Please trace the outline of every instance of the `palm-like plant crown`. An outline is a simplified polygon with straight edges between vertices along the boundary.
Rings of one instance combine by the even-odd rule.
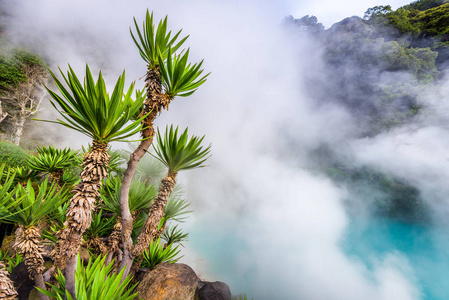
[[[6,169],[5,164],[1,164],[0,167],[0,221],[5,221],[12,216],[11,215],[10,211],[15,209],[20,203],[23,199],[23,196],[19,196],[15,195],[15,189],[13,185],[15,181],[14,172],[10,169]]]
[[[204,136],[200,138],[195,136],[188,137],[188,127],[178,138],[178,126],[175,130],[171,124],[170,129],[166,126],[166,131],[163,138],[159,130],[158,129],[157,135],[158,147],[153,146],[156,153],[155,157],[161,161],[169,170],[169,173],[175,173],[182,170],[195,169],[193,168],[204,167],[202,164],[209,158],[210,149],[211,145],[207,146],[205,149],[201,146]]]
[[[135,101],[131,98],[134,87],[134,83],[131,84],[127,92],[124,94],[125,72],[120,76],[111,95],[107,91],[104,80],[100,71],[97,81],[95,82],[87,64],[84,85],[80,82],[70,65],[66,77],[60,68],[60,71],[69,89],[68,91],[64,86],[50,70],[50,72],[58,88],[62,95],[62,97],[47,87],[46,88],[54,101],[50,100],[52,104],[65,120],[58,119],[55,123],[59,123],[65,126],[78,131],[90,137],[95,141],[101,144],[106,144],[112,141],[122,141],[140,131],[140,123],[143,118],[136,120],[125,126],[126,123],[140,110],[144,100],[143,92],[136,91]],[[60,109],[56,106],[55,101],[59,105]]]
[[[25,188],[19,184],[16,188],[15,197],[19,199],[23,199],[19,204],[9,208],[7,215],[2,218],[3,221],[19,224],[27,227],[34,226],[42,222],[51,215],[56,212],[61,205],[67,200],[67,192],[63,190],[56,191],[58,186],[54,185],[48,185],[48,178],[39,185],[39,189],[37,195],[30,181],[29,180]]]
[[[137,34],[138,40],[137,40],[130,27],[130,32],[134,42],[138,48],[141,56],[147,63],[149,68],[153,69],[160,64],[159,55],[164,61],[169,54],[169,51],[175,52],[185,41],[189,36],[185,37],[176,43],[178,37],[182,30],[176,33],[173,38],[170,39],[171,35],[171,31],[167,32],[167,16],[163,21],[161,20],[158,25],[156,32],[155,30],[155,26],[153,22],[153,13],[150,14],[147,9],[145,22],[143,22],[142,31],[140,30],[135,17],[134,22]]]
[[[164,63],[164,58],[162,55],[158,57],[161,72],[162,82],[165,92],[169,99],[173,99],[175,96],[186,97],[194,93],[198,87],[204,83],[209,73],[200,78],[199,77],[203,72],[201,68],[203,61],[197,64],[188,63],[189,49],[183,54],[176,55],[170,48],[166,60],[166,66]]]
[[[52,145],[47,148],[45,147],[37,148],[38,156],[30,156],[27,160],[27,164],[34,170],[42,172],[46,172],[51,173],[71,167],[75,165],[81,165],[81,160],[78,156],[78,152],[74,151],[69,148],[59,149],[55,149]]]

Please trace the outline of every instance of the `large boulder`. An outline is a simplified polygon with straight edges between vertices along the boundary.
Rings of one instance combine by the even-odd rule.
[[[198,278],[194,271],[187,265],[175,263],[176,264],[161,263],[155,269],[146,273],[138,285],[135,291],[139,292],[138,299],[151,300],[193,300],[195,296],[195,292],[198,284]]]
[[[201,281],[198,286],[195,300],[231,300],[232,296],[229,286],[226,283],[217,281],[215,282],[207,282]]]

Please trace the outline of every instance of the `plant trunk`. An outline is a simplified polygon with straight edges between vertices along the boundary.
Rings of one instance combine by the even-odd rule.
[[[35,283],[36,287],[40,288],[41,289],[46,290],[45,282],[44,281],[43,275],[42,273],[35,276]],[[40,300],[49,300],[48,296],[47,296],[43,294],[39,291],[38,294]]]
[[[44,251],[41,239],[41,229],[37,226],[30,226],[21,232],[21,237],[16,237],[18,242],[15,246],[24,258],[29,274],[30,278],[35,280],[36,286],[40,288],[45,289],[45,284],[43,280],[43,271],[45,270],[44,263],[43,255]],[[42,300],[48,300],[48,297],[38,291],[39,297]]]
[[[120,218],[119,216],[117,222],[114,226],[113,230],[109,236],[108,239],[106,252],[108,255],[106,259],[105,264],[108,265],[110,264],[119,246],[119,245],[121,238],[122,223]]]
[[[21,114],[16,118],[18,118],[16,122],[15,123],[15,129],[12,135],[12,140],[13,144],[18,146],[20,143],[21,137],[23,134],[24,125],[26,120],[26,118]]]
[[[164,224],[160,224],[164,216],[164,210],[168,200],[171,194],[174,189],[176,182],[176,178],[177,172],[169,172],[167,176],[162,179],[159,189],[158,195],[152,203],[150,207],[150,211],[148,219],[145,223],[141,233],[138,238],[137,244],[134,248],[132,253],[134,257],[141,256],[145,250],[149,247],[150,243],[156,236],[162,234],[159,232],[163,225]]]
[[[133,246],[131,235],[133,228],[133,220],[132,215],[129,209],[129,192],[133,176],[140,160],[151,146],[153,139],[155,133],[153,123],[158,113],[162,110],[159,101],[162,89],[162,82],[159,67],[152,69],[148,69],[146,79],[145,78],[146,84],[147,95],[141,115],[141,116],[148,115],[142,122],[142,126],[141,135],[143,139],[135,151],[131,154],[127,169],[124,174],[120,195],[120,199],[122,223],[122,230],[121,235],[123,246],[123,257],[120,266],[120,271],[126,267],[123,278],[124,278],[129,274],[132,264],[134,258],[131,253]]]
[[[66,265],[65,275],[66,283],[65,287],[70,294],[71,294],[72,298],[76,300],[76,294],[75,279],[75,275],[77,264],[77,255],[75,255],[66,260],[67,267]]]
[[[4,263],[0,260],[0,299],[10,300],[14,300],[18,294],[14,287],[14,285],[10,278],[9,279],[9,274],[5,267]]]
[[[83,240],[83,234],[90,226],[92,219],[92,211],[94,210],[96,198],[98,197],[102,178],[106,177],[110,156],[107,152],[108,144],[101,144],[93,141],[91,149],[83,158],[83,169],[80,175],[81,181],[74,189],[74,194],[71,199],[67,214],[67,220],[63,229],[59,236],[63,238],[59,244],[59,257],[65,257],[67,261],[66,274],[66,283],[71,289],[67,288],[73,297],[75,297],[75,290],[74,273],[76,269],[76,258]]]

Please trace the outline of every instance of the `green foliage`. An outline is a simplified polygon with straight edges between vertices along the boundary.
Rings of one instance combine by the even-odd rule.
[[[169,170],[169,172],[179,172],[177,171],[192,169],[205,166],[201,165],[209,158],[210,149],[210,145],[205,149],[201,146],[204,136],[200,138],[196,137],[197,136],[188,137],[188,128],[178,137],[178,126],[175,130],[171,124],[170,129],[166,126],[166,131],[164,137],[162,138],[160,131],[157,132],[157,140],[158,146],[153,146],[157,155],[155,157],[161,161]]]
[[[131,30],[130,31],[132,38],[139,50],[140,55],[147,63],[149,68],[154,69],[159,64],[163,64],[163,62],[169,55],[169,51],[174,52],[183,44],[188,37],[184,37],[180,42],[176,42],[182,30],[176,33],[174,37],[170,39],[171,35],[171,31],[167,32],[167,16],[163,21],[161,20],[158,25],[156,32],[155,30],[155,26],[153,22],[153,13],[150,14],[147,9],[145,22],[144,20],[141,32],[135,18],[134,19],[135,28],[138,36],[138,41]],[[162,58],[162,62],[158,61],[160,56]]]
[[[44,67],[45,63],[42,59],[33,53],[26,49],[22,48],[14,48],[10,45],[3,39],[0,46],[0,90],[12,89],[18,86],[22,82],[27,82],[27,77],[24,70],[24,65],[38,65]]]
[[[439,6],[447,2],[447,0],[417,0],[403,7],[409,10],[418,10],[422,11]]]
[[[149,208],[152,202],[156,197],[158,192],[157,187],[152,184],[147,184],[137,179],[133,179],[129,191],[129,206],[130,212],[139,211],[148,211]],[[103,200],[103,209],[112,212],[117,216],[121,216],[120,199],[120,193],[122,182],[122,178],[118,176],[107,178],[102,188],[101,193],[101,197]]]
[[[60,96],[46,87],[54,101],[49,100],[55,108],[66,121],[59,119],[55,122],[80,132],[88,136],[99,143],[108,143],[114,141],[125,141],[125,139],[139,132],[141,127],[140,122],[144,117],[129,124],[125,125],[137,111],[140,111],[144,100],[143,92],[136,91],[136,101],[131,98],[134,87],[134,83],[131,84],[126,94],[124,93],[125,73],[120,76],[110,97],[103,78],[100,71],[96,84],[88,67],[86,64],[86,75],[83,86],[70,66],[66,77],[60,69],[60,71],[70,91],[69,92],[51,71],[51,74],[57,86],[63,97]],[[61,108],[57,107],[55,103],[56,102]]]
[[[200,69],[202,65],[203,61],[197,64],[187,64],[188,61],[189,49],[183,54],[182,53],[178,55],[174,53],[169,49],[166,59],[166,65],[164,65],[164,57],[159,55],[159,63],[162,80],[163,78],[162,84],[165,90],[165,94],[172,100],[175,96],[186,97],[193,94],[197,89],[197,88],[203,84],[210,73],[200,78],[198,77],[202,74],[203,70]]]
[[[432,82],[438,78],[439,73],[435,65],[435,60],[439,54],[433,51],[429,48],[416,48],[400,46],[395,40],[382,45],[382,60],[386,63],[387,71],[395,71],[402,70],[407,71],[416,76],[420,80],[427,82]]]
[[[143,252],[143,258],[142,267],[146,267],[152,270],[159,264],[165,262],[170,263],[174,263],[178,261],[182,257],[175,257],[179,254],[180,250],[178,251],[179,245],[172,249],[172,244],[164,248],[163,242],[161,244],[160,238],[156,241],[151,241],[148,249]]]
[[[110,233],[113,229],[116,218],[108,218],[104,216],[102,210],[101,210],[97,213],[93,214],[92,219],[91,225],[90,226],[86,231],[86,236],[90,238],[96,237],[101,237],[105,236]]]
[[[81,161],[78,156],[78,152],[74,151],[69,148],[60,149],[56,149],[52,146],[46,147],[45,146],[37,148],[38,156],[29,156],[27,160],[27,165],[34,170],[47,173],[51,173],[59,171],[75,166],[80,165]]]
[[[131,294],[136,285],[129,287],[131,276],[123,277],[124,270],[117,274],[113,272],[113,262],[107,266],[105,266],[106,255],[105,257],[97,257],[95,260],[89,259],[88,265],[84,267],[79,257],[75,274],[75,296],[77,300],[97,300],[101,299],[120,300],[130,300],[136,298],[138,294],[137,293]],[[53,299],[63,300],[64,299],[73,300],[73,298],[65,288],[65,279],[62,273],[58,269],[58,274],[56,277],[58,285],[50,284],[52,291],[43,290],[38,288],[39,291]]]
[[[26,184],[29,180],[32,182],[36,182],[40,179],[39,174],[40,173],[36,171],[31,169],[26,165],[24,166],[16,167],[14,168],[15,176],[15,182],[21,184]]]
[[[371,8],[368,8],[364,14],[364,19],[367,20],[374,18],[377,18],[382,17],[387,14],[391,12],[392,10],[390,5],[384,5],[386,6],[379,5],[381,6],[375,6]]]
[[[14,256],[11,255],[8,250],[4,251],[0,250],[0,261],[2,261],[5,263],[6,269],[9,273],[12,273],[13,270],[20,262],[25,261],[20,253],[15,253]]]
[[[167,226],[166,230],[164,232],[161,236],[161,237],[166,243],[168,245],[170,244],[181,243],[188,240],[188,233],[183,233],[181,229],[177,229],[178,225],[177,225],[173,227],[171,227]]]
[[[13,188],[14,180],[14,173],[10,168],[6,169],[4,163],[0,167],[0,222],[6,222],[8,218],[15,217],[10,211],[16,211],[21,202],[25,196],[16,194],[16,188]]]
[[[185,219],[187,214],[193,212],[186,209],[191,205],[188,201],[184,200],[179,197],[170,197],[167,202],[167,204],[164,209],[164,216],[165,220],[174,220],[180,222],[181,222]]]
[[[16,186],[15,195],[16,199],[24,199],[19,204],[12,207],[3,209],[4,216],[1,217],[2,222],[17,223],[26,226],[24,227],[34,226],[47,220],[51,214],[55,212],[67,199],[67,193],[62,189],[56,192],[57,186],[55,185],[48,186],[48,178],[39,185],[39,186],[37,195],[30,181],[28,181],[26,187],[19,185]]]
[[[28,155],[25,151],[18,146],[14,145],[10,143],[0,141],[0,162],[5,163],[9,167],[14,167],[25,166]]]

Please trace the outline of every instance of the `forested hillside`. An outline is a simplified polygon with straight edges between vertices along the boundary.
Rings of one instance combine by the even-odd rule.
[[[311,102],[318,107],[325,107],[331,105],[342,105],[356,124],[355,136],[359,138],[373,137],[402,126],[413,126],[420,123],[423,116],[433,115],[422,99],[446,79],[449,60],[449,1],[425,0],[415,2],[392,11],[389,5],[369,8],[363,17],[349,17],[325,29],[316,17],[308,15],[298,19],[288,16],[283,23],[291,34],[299,34],[299,38],[304,38],[316,44],[315,49],[320,52],[323,64],[307,74],[306,90]],[[411,183],[368,166],[353,166],[343,152],[336,153],[331,145],[323,144],[314,151],[313,156],[320,169],[324,171],[336,181],[349,186],[353,195],[361,196],[375,190],[379,194],[374,205],[379,213],[410,220],[421,220],[426,218],[425,208],[418,190]],[[433,122],[438,125],[439,119],[435,118]]]

